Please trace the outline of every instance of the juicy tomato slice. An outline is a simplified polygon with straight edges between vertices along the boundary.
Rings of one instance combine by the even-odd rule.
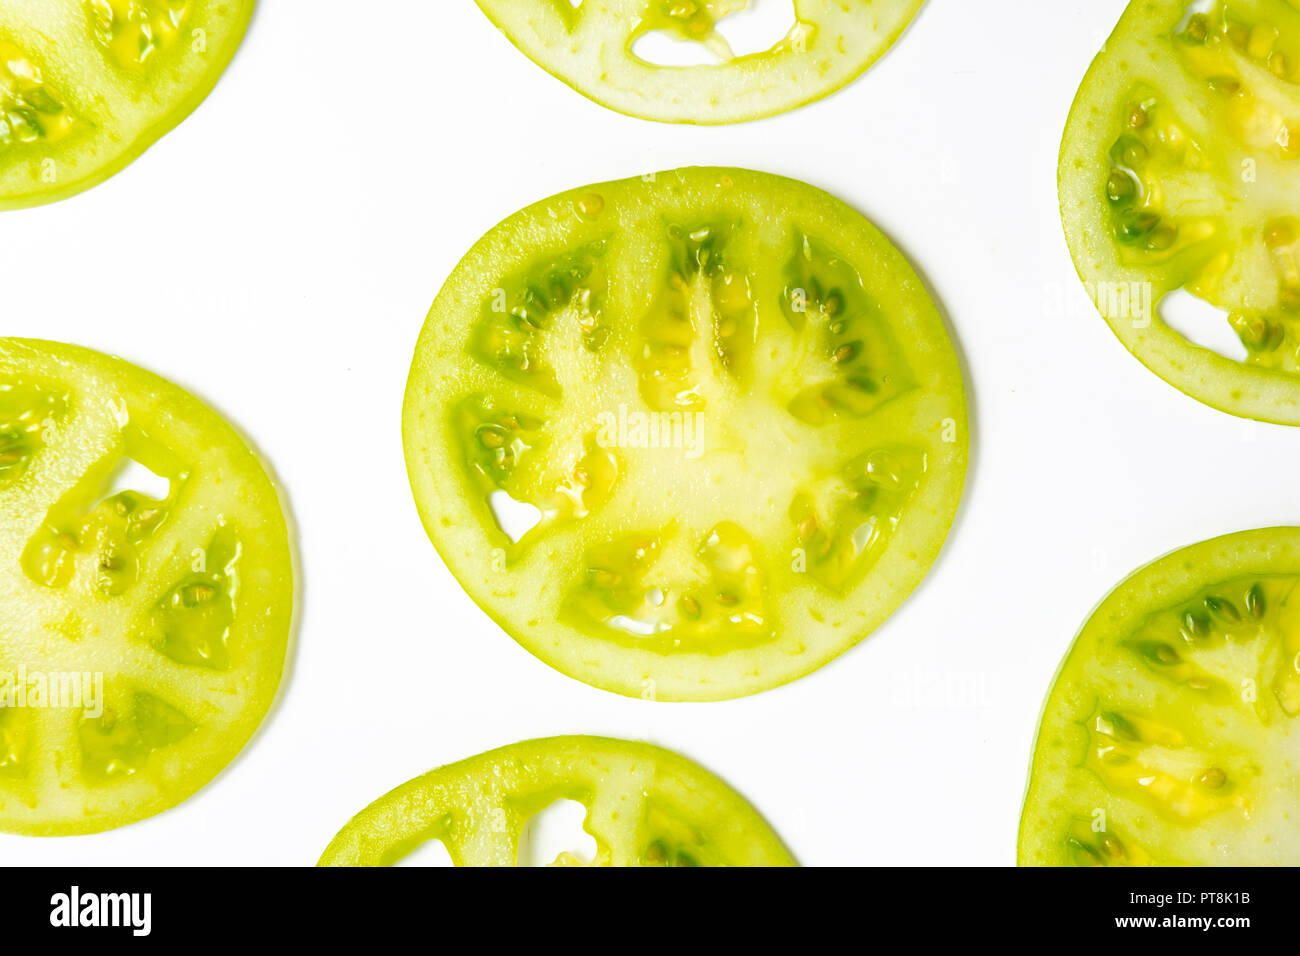
[[[239,46],[254,6],[253,0],[0,0],[0,209],[29,206],[62,199],[96,185],[122,169],[193,111],[212,89]]]
[[[781,113],[829,95],[859,77],[896,41],[922,5],[923,0],[794,0],[795,20],[788,34],[770,50],[737,56],[717,29],[718,21],[751,5],[746,0],[590,0],[576,4],[568,0],[476,0],[482,9],[516,46],[541,67],[595,102],[623,113],[655,121],[706,124],[736,123]],[[701,45],[718,61],[707,65],[659,66],[638,56],[632,48],[644,35],[658,32],[680,41]]]
[[[1229,535],[1177,551],[1135,573],[1106,598],[1085,625],[1061,667],[1043,712],[1021,825],[1020,861],[1032,865],[1295,865],[1300,862],[1300,660],[1300,528],[1276,528]]]
[[[532,205],[491,230],[458,265],[435,302],[416,350],[403,413],[407,463],[416,500],[432,540],[469,595],[526,648],[569,676],[627,695],[670,700],[720,699],[753,693],[794,679],[828,662],[879,625],[919,582],[939,552],[958,505],[967,461],[966,409],[960,369],[937,309],[900,253],[856,211],[809,185],[747,170],[699,168],[585,187]],[[532,528],[510,514],[523,509]]]
[[[1300,7],[1292,0],[1216,0],[1189,5],[1185,0],[1134,0],[1086,76],[1069,119],[1060,162],[1060,194],[1067,237],[1077,267],[1104,316],[1127,348],[1161,378],[1208,405],[1234,414],[1277,423],[1300,424],[1300,112]],[[1180,288],[1222,310],[1244,347],[1241,361],[1194,344],[1160,318],[1160,301]]]
[[[678,754],[646,744],[599,737],[569,736],[519,742],[433,771],[392,790],[357,815],[332,841],[319,862],[321,866],[391,866],[431,839],[441,841],[457,866],[516,866],[523,829],[530,819],[558,800],[575,800],[587,808],[584,829],[596,840],[595,866],[793,866],[795,862],[766,822],[740,795],[715,776]],[[550,865],[584,865],[570,853],[563,853]]]
[[[46,835],[101,831],[168,809],[195,792],[232,760],[256,729],[274,698],[281,677],[291,619],[293,571],[286,527],[277,492],[254,454],[226,422],[188,393],[120,360],[73,346],[0,338],[0,704],[0,830]]]

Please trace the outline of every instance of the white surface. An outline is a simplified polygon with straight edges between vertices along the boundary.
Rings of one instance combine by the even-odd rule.
[[[847,91],[790,115],[735,128],[676,128],[626,118],[591,104],[519,55],[469,0],[298,3],[264,0],[243,49],[208,103],[122,175],[71,202],[0,216],[1,332],[76,342],[118,354],[195,390],[245,429],[279,472],[299,527],[304,578],[300,632],[277,708],[241,758],[201,794],[162,816],[104,835],[50,840],[0,836],[0,861],[9,864],[310,864],[348,817],[391,787],[429,768],[520,738],[581,731],[651,740],[694,757],[750,796],[805,864],[1010,864],[1037,713],[1057,663],[1092,606],[1129,571],[1167,551],[1223,532],[1297,521],[1296,432],[1237,420],[1180,395],[1130,358],[1092,308],[1072,268],[1057,215],[1055,180],[1058,139],[1080,78],[1124,8],[1126,0],[931,0],[895,50]],[[408,490],[400,439],[400,406],[411,352],[431,299],[458,259],[489,226],[526,204],[571,186],[690,164],[744,165],[802,178],[844,197],[891,235],[930,283],[964,353],[976,430],[966,500],[947,549],[922,589],[873,637],[820,672],[770,693],[716,705],[672,705],[626,700],[572,681],[529,656],[470,603],[427,543]]]

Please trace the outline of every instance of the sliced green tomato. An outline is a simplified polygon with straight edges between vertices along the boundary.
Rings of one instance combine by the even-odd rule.
[[[534,62],[587,97],[619,112],[656,121],[707,124],[736,123],[781,113],[829,95],[859,77],[896,41],[922,5],[923,0],[794,0],[795,19],[788,34],[770,50],[736,56],[716,27],[720,19],[751,6],[746,0],[510,0],[477,0],[479,5],[508,38]],[[640,38],[657,31],[680,41],[703,46],[718,62],[706,65],[662,67],[634,54],[633,47]]]
[[[1300,424],[1300,117],[1300,5],[1294,0],[1218,0],[1189,5],[1185,0],[1134,0],[1085,78],[1068,122],[1060,163],[1060,194],[1067,237],[1077,268],[1106,319],[1128,349],[1161,378],[1208,405],[1234,414],[1277,423]],[[1160,302],[1181,288],[1224,311],[1248,356],[1241,362],[1195,344],[1161,320]]]
[[[254,6],[253,0],[0,0],[0,209],[24,207],[62,199],[94,186],[121,170],[193,111],[211,90],[238,48]]]
[[[1279,528],[1228,535],[1175,552],[1135,573],[1106,598],[1085,625],[1061,667],[1042,716],[1020,832],[1020,862],[1029,865],[1300,865],[1300,528]]]
[[[584,828],[596,841],[596,856],[589,864],[566,852],[549,865],[646,866],[795,866],[780,840],[754,808],[724,782],[681,755],[650,745],[600,737],[568,736],[520,742],[434,770],[393,790],[362,811],[339,832],[321,857],[319,866],[387,866],[398,862],[429,840],[440,840],[457,866],[517,866],[522,835],[527,822],[558,800],[578,801],[587,809]]]
[[[235,757],[258,726],[275,696],[283,668],[291,617],[293,572],[285,522],[276,491],[253,452],[219,416],[178,387],[114,358],[69,345],[0,338],[0,745],[0,830],[45,835],[93,832],[116,827],[165,810],[193,794]]]
[[[528,650],[570,676],[625,695],[672,700],[720,699],[750,694],[790,681],[828,662],[877,627],[919,583],[938,553],[958,506],[967,458],[966,407],[959,365],[934,304],[901,254],[854,210],[810,185],[739,169],[687,169],[570,191],[526,209],[492,229],[461,262],[435,301],[417,348],[405,399],[404,438],[414,496],[432,540],[469,595]],[[521,535],[501,505],[525,508],[537,523]]]

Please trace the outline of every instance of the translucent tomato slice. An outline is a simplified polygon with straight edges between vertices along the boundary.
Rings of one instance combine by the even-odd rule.
[[[403,426],[409,474],[425,526],[448,565],[474,600],[529,650],[568,675],[623,694],[668,700],[717,699],[753,693],[796,678],[831,660],[878,626],[920,581],[938,554],[959,503],[967,459],[966,406],[959,365],[935,305],[904,258],[862,216],[817,188],[779,177],[737,169],[688,169],[574,190],[525,209],[491,230],[457,267],[433,305],[418,345],[407,389]]]
[[[165,810],[195,793],[233,759],[261,722],[279,686],[292,614],[293,567],[279,496],[253,452],[222,418],[180,388],[120,360],[73,346],[0,338],[0,704],[0,830],[51,835],[107,830]]]
[[[430,840],[442,841],[456,866],[514,866],[518,863],[524,830],[530,820],[559,800],[579,801],[586,809],[584,828],[596,840],[596,854],[591,866],[792,866],[794,861],[766,822],[737,792],[696,764],[672,752],[646,744],[598,737],[571,736],[525,741],[440,768],[408,782],[375,801],[339,832],[321,857],[320,866],[382,866],[396,863]],[[565,852],[552,865],[579,865],[587,863]]]
[[[747,0],[584,0],[478,0],[479,6],[520,50],[536,63],[593,101],[627,114],[657,121],[708,124],[735,123],[784,112],[828,95],[860,76],[896,41],[922,5],[923,0],[794,0],[794,19],[787,34],[769,50],[736,55],[718,28],[719,21],[750,6]],[[694,65],[660,65],[646,59],[633,48],[649,34],[662,34],[681,43],[699,47],[712,62]]]

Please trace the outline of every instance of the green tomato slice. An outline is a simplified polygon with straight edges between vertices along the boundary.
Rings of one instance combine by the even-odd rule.
[[[856,211],[810,185],[747,170],[694,168],[574,189],[527,208],[492,229],[460,262],[433,305],[416,350],[405,401],[404,434],[409,474],[422,518],[437,549],[471,597],[526,648],[567,675],[621,694],[666,700],[720,699],[750,694],[793,680],[834,658],[878,626],[917,585],[935,560],[958,506],[967,461],[966,408],[960,368],[936,307],[901,254]],[[502,517],[501,503],[525,509],[536,523],[523,534]]]
[[[68,345],[0,338],[0,796],[0,830],[41,835],[88,833],[116,827],[168,809],[198,790],[235,757],[256,729],[277,694],[291,622],[293,574],[287,531],[276,490],[249,446],[218,415],[178,387],[115,358]]]
[[[584,828],[597,842],[594,866],[795,866],[779,838],[752,806],[721,780],[680,755],[648,744],[588,736],[567,736],[520,742],[443,767],[399,786],[363,810],[339,832],[320,858],[319,866],[387,866],[396,863],[430,840],[440,840],[457,866],[517,866],[522,835],[529,820],[558,800],[575,800],[587,808]],[[570,853],[561,853],[551,865],[585,865]]]
[[[66,198],[97,184],[121,170],[193,111],[212,89],[239,46],[254,7],[254,0],[0,0],[0,209],[30,206]]]
[[[1077,637],[1057,676],[1041,720],[1020,833],[1019,861],[1029,865],[1295,865],[1300,863],[1300,599],[1300,528],[1275,528],[1225,536],[1175,552],[1133,574],[1101,603]]]
[[[586,0],[476,0],[481,8],[517,47],[542,68],[597,103],[626,114],[664,122],[719,124],[741,122],[785,112],[829,95],[859,77],[896,41],[922,5],[923,0],[794,0],[795,20],[788,34],[770,50],[736,56],[717,29],[718,21],[751,5],[746,0]],[[632,51],[639,38],[660,31],[676,40],[702,45],[718,62],[691,66],[661,66],[645,60]]]
[[[1066,233],[1075,263],[1103,315],[1126,347],[1161,378],[1202,402],[1235,415],[1284,424],[1300,424],[1300,84],[1300,6],[1293,0],[1134,0],[1086,76],[1069,119],[1060,159],[1060,195]],[[1181,288],[1225,312],[1247,355],[1241,362],[1193,343],[1161,319],[1160,303]]]

